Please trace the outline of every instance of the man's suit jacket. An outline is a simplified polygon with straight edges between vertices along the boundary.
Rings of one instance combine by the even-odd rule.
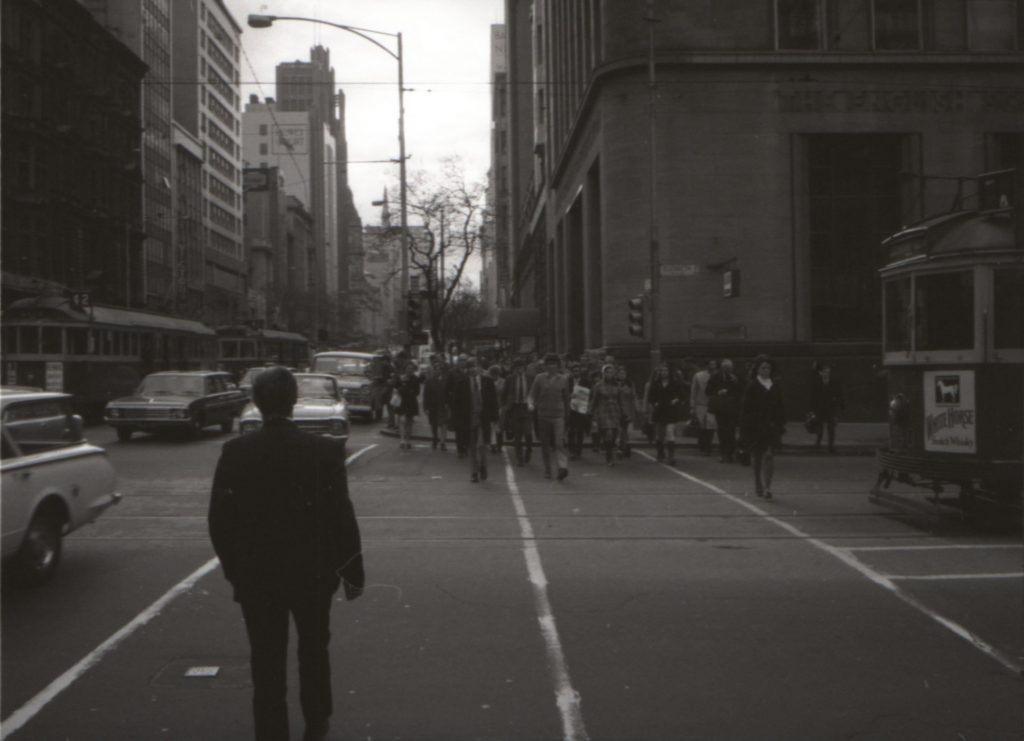
[[[450,422],[451,429],[470,430],[472,421],[472,398],[471,381],[472,375],[461,375],[452,382],[449,406],[451,415]],[[499,419],[499,413],[497,393],[494,381],[489,376],[479,375],[481,386],[481,407],[480,422],[483,424],[495,422]]]
[[[234,588],[236,600],[262,595],[294,595],[315,589],[334,593],[343,578],[348,585],[361,589],[365,583],[359,530],[348,492],[343,446],[334,441],[299,430],[291,419],[267,419],[260,431],[236,437],[225,443],[215,472],[208,519],[211,540],[227,578]]]

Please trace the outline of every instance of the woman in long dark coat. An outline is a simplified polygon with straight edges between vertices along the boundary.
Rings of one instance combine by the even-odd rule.
[[[667,452],[669,466],[675,464],[675,425],[683,419],[685,411],[683,401],[684,393],[682,384],[671,371],[667,364],[662,364],[657,369],[648,389],[646,403],[650,410],[651,420],[655,427],[658,461],[664,460]]]
[[[404,449],[411,449],[411,433],[414,419],[420,412],[418,397],[420,393],[421,379],[414,371],[415,366],[410,362],[405,368],[400,376],[396,385],[396,390],[400,398],[400,404],[395,411],[397,416],[401,442],[400,447]]]
[[[755,492],[760,498],[772,499],[772,481],[774,470],[774,449],[780,445],[785,426],[785,412],[780,384],[773,377],[775,369],[773,361],[767,356],[761,355],[754,362],[754,374],[745,391],[740,415],[740,427],[743,439],[750,452],[754,476]]]

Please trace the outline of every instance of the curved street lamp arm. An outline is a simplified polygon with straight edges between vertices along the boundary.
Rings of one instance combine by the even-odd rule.
[[[278,20],[285,21],[302,21],[331,26],[354,34],[362,38],[375,45],[397,60],[399,59],[399,55],[367,34],[378,34],[388,36],[393,38],[397,38],[398,34],[371,29],[362,28],[339,24],[328,21],[304,17],[282,16],[260,16],[271,23]]]

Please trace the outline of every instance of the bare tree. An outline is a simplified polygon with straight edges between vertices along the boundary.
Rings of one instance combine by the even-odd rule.
[[[481,325],[488,317],[487,308],[483,305],[479,291],[466,282],[462,282],[457,287],[446,307],[445,316],[445,324],[449,339],[453,340],[461,349],[467,346],[471,330]]]
[[[448,308],[463,289],[467,266],[471,257],[481,251],[482,227],[486,218],[485,203],[486,190],[483,184],[467,182],[461,160],[457,156],[443,160],[439,174],[415,173],[408,184],[407,203],[411,221],[418,221],[420,225],[409,230],[415,235],[410,241],[410,275],[419,275],[436,349],[443,349],[447,333]]]

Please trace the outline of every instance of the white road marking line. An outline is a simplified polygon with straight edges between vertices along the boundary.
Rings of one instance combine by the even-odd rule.
[[[581,698],[572,685],[567,664],[547,592],[547,581],[530,521],[516,482],[513,468],[506,448],[502,450],[506,471],[506,479],[520,526],[523,544],[523,552],[533,590],[539,622],[547,653],[556,695],[556,703],[562,719],[563,737],[566,741],[584,741],[589,738],[585,729],[580,705]]]
[[[1006,572],[1004,573],[978,573],[919,575],[886,575],[888,579],[897,580],[959,580],[992,579],[1019,579],[1024,578],[1024,572]]]
[[[715,492],[753,512],[762,516],[764,520],[794,535],[835,558],[860,573],[872,582],[885,589],[904,602],[966,641],[985,654],[1018,675],[1024,673],[1024,668],[1010,657],[958,623],[941,615],[896,585],[893,578],[883,575],[862,562],[847,550],[830,545],[771,515],[766,511],[703,480],[672,467],[665,465],[664,467],[682,477]],[[654,462],[655,458],[643,451],[637,452]]]
[[[77,663],[54,680],[46,687],[0,723],[0,739],[5,739],[25,725],[48,704],[137,630],[159,615],[164,608],[177,597],[188,591],[203,577],[218,566],[219,562],[217,558],[213,558],[202,565],[195,571],[168,591]],[[346,465],[350,464],[360,456],[376,446],[373,444],[361,449],[346,459]]]
[[[940,544],[936,545],[870,546],[855,546],[845,547],[849,551],[910,551],[966,549],[973,550],[1000,549],[1024,549],[1024,545],[1020,544]]]
[[[26,724],[50,702],[137,630],[158,615],[173,599],[192,588],[197,581],[218,566],[218,558],[213,558],[180,582],[72,667],[66,671],[30,700],[4,720],[0,732],[0,738],[6,738]]]

